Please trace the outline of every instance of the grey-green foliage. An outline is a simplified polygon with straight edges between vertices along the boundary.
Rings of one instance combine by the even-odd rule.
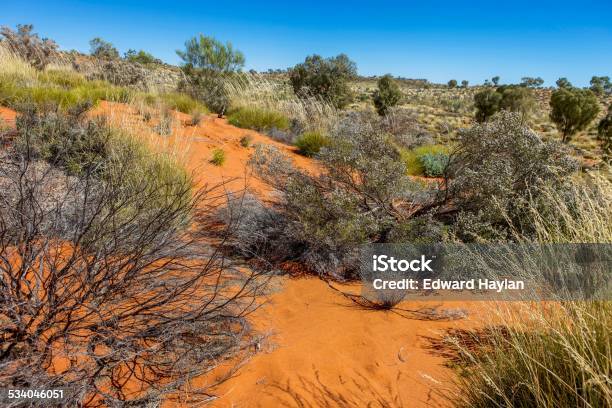
[[[99,37],[96,37],[89,41],[90,47],[90,54],[95,57],[102,59],[112,60],[119,59],[119,53],[112,43],[106,41]]]
[[[419,156],[419,160],[423,167],[425,175],[429,177],[439,177],[443,175],[449,160],[448,154],[443,153],[427,153]]]
[[[373,99],[374,104],[379,115],[383,116],[387,114],[390,108],[397,105],[402,98],[402,94],[398,84],[389,73],[380,78],[377,83],[378,87],[374,94]]]
[[[463,88],[467,88],[469,84],[469,81],[467,80],[463,80],[461,81],[461,85]]]
[[[27,24],[25,25],[17,24],[17,31],[13,31],[10,27],[2,26],[0,30],[0,34],[3,38],[2,43],[6,45],[10,51],[17,55],[37,69],[42,70],[57,56],[57,45],[53,40],[46,38],[40,38],[38,34],[33,32],[33,25]]]
[[[521,79],[521,86],[523,86],[531,88],[536,88],[540,87],[544,84],[544,80],[542,78],[538,77],[524,77],[522,78]]]
[[[551,110],[550,114],[550,118],[556,125],[562,135],[562,141],[565,143],[569,142],[576,133],[585,129],[599,113],[599,107],[597,98],[593,92],[589,90],[574,88],[559,88],[552,93],[550,101]]]
[[[343,54],[330,58],[324,58],[316,54],[306,57],[304,62],[296,65],[289,72],[289,79],[296,95],[303,97],[316,96],[328,101],[338,108],[344,108],[353,98],[353,93],[349,86],[348,81],[357,75],[357,71],[356,64]]]
[[[457,86],[457,80],[453,79],[449,80],[447,84],[449,88],[456,88]]]
[[[561,144],[554,142],[545,142],[533,131],[526,126],[520,114],[502,111],[491,121],[477,125],[461,133],[456,150],[452,152],[448,170],[450,181],[445,193],[457,208],[459,214],[454,229],[464,239],[469,240],[484,236],[489,239],[509,239],[507,227],[510,221],[515,227],[529,231],[530,225],[524,225],[525,213],[525,204],[527,200],[537,200],[543,185],[552,185],[560,189],[568,180],[568,176],[577,169],[576,163]]]
[[[343,273],[350,273],[355,266],[353,252],[359,244],[381,240],[392,230],[398,212],[394,203],[409,196],[413,184],[406,175],[406,169],[394,147],[385,136],[366,124],[355,122],[349,123],[343,122],[330,138],[331,144],[319,153],[318,158],[324,170],[316,177],[295,169],[275,148],[258,146],[251,162],[259,175],[282,193],[281,212],[287,221],[286,231],[303,251],[299,256],[311,268],[321,273],[335,273],[336,267]]]
[[[573,86],[569,80],[567,78],[563,77],[561,78],[559,78],[556,82],[557,87],[560,88],[569,88],[573,87]]]
[[[228,111],[229,105],[229,99],[225,85],[225,80],[235,73],[240,71],[244,65],[245,61],[244,55],[239,50],[235,50],[230,42],[224,44],[214,38],[202,35],[194,37],[185,42],[185,49],[175,51],[183,61],[182,69],[188,80],[181,84],[180,88],[190,93],[193,97],[202,101],[212,111],[221,115]]]
[[[474,95],[474,103],[476,110],[475,118],[479,122],[484,122],[491,117],[497,112],[499,111],[499,105],[501,101],[502,95],[494,90],[495,89],[487,88],[479,92]]]

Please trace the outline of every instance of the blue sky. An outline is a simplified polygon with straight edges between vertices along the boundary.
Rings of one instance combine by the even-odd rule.
[[[179,63],[175,51],[191,36],[201,33],[231,42],[246,55],[246,69],[287,68],[303,60],[306,55],[317,53],[327,57],[343,52],[357,63],[360,75],[390,74],[412,78],[426,78],[435,82],[466,79],[473,83],[480,83],[494,75],[499,75],[503,83],[518,82],[522,76],[541,76],[549,86],[562,75],[578,86],[586,86],[592,75],[612,75],[612,1],[486,1],[457,2],[439,1],[290,1],[177,1],[173,2],[112,0],[79,2],[63,0],[39,2],[18,0],[4,2],[0,14],[0,25],[14,26],[18,23],[32,23],[39,34],[55,39],[62,48],[88,52],[90,38],[99,36],[115,44],[121,53],[130,48],[145,49],[168,63]]]

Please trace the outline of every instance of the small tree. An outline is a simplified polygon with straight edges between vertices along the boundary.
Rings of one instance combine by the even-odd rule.
[[[560,88],[569,88],[573,87],[573,86],[569,80],[567,78],[563,77],[561,78],[559,78],[556,82],[557,87]]]
[[[303,63],[298,64],[289,71],[289,79],[296,95],[303,97],[313,96],[320,97],[328,101],[338,108],[344,108],[352,99],[352,92],[348,85],[348,81],[357,75],[357,69],[355,63],[348,58],[344,53],[332,58],[324,58],[318,55],[307,56]]]
[[[467,88],[469,84],[469,81],[467,80],[463,80],[461,81],[461,85],[463,88]]]
[[[187,89],[194,97],[203,101],[210,110],[219,114],[219,116],[223,115],[229,106],[229,99],[225,85],[225,79],[235,73],[240,71],[244,65],[245,61],[244,55],[239,50],[235,50],[230,42],[224,44],[214,38],[201,35],[185,42],[185,51],[177,50],[177,54],[183,61],[182,69],[188,81],[180,86]]]
[[[457,80],[453,79],[449,80],[447,84],[449,88],[456,88],[457,86]]]
[[[90,47],[90,54],[95,57],[102,59],[111,60],[119,59],[119,53],[112,43],[106,41],[98,37],[96,37],[89,41]]]
[[[608,76],[593,76],[590,82],[591,86],[591,90],[596,94],[600,96],[606,94],[612,93],[612,84]]]
[[[491,79],[493,83],[496,87],[499,83],[500,78],[499,76],[495,76]]]
[[[474,100],[476,111],[475,119],[479,122],[484,122],[487,120],[497,112],[499,111],[499,107],[502,97],[502,95],[494,90],[489,88],[479,92],[474,95]]]
[[[538,77],[534,78],[535,77],[525,77],[521,78],[521,86],[523,86],[531,88],[537,88],[543,85],[544,81],[542,78]]]
[[[562,141],[566,143],[578,132],[585,129],[589,124],[597,115],[599,111],[598,101],[594,93],[590,90],[586,90],[574,88],[560,88],[552,93],[550,101],[551,110],[550,117],[562,134]]]
[[[604,153],[604,159],[609,162],[612,157],[612,105],[609,105],[607,115],[601,120],[598,126],[598,137],[602,142],[602,149]]]
[[[529,115],[535,106],[535,100],[530,89],[524,87],[512,86],[503,86],[498,88],[496,92],[501,93],[502,97],[499,105],[499,109],[519,113],[523,119]]]
[[[57,54],[57,44],[52,40],[45,38],[40,38],[37,34],[32,32],[34,25],[24,25],[18,24],[16,32],[8,27],[4,26],[0,29],[0,36],[4,37],[3,43],[6,44],[9,50],[29,63],[35,68],[41,70],[45,68]]]
[[[402,95],[401,91],[397,83],[389,73],[380,78],[377,83],[378,89],[375,91],[373,99],[377,112],[382,116],[386,115],[390,107],[396,106],[401,99]]]

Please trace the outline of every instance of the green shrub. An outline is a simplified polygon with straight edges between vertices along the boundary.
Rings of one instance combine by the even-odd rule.
[[[444,157],[448,157],[448,149],[446,146],[438,145],[423,145],[410,150],[402,149],[400,152],[402,159],[406,165],[408,175],[427,175],[425,163],[433,165],[429,170],[436,174],[434,162],[435,163]],[[423,160],[422,158],[426,156],[434,158],[434,160],[428,159]]]
[[[240,138],[240,145],[243,147],[248,147],[250,146],[252,141],[252,137],[250,135],[246,135]]]
[[[604,157],[608,162],[612,157],[612,105],[609,105],[607,115],[601,120],[598,126],[598,138],[602,143],[602,148],[604,153]]]
[[[383,116],[387,114],[390,108],[397,105],[401,99],[402,94],[397,83],[389,73],[378,80],[378,88],[375,92],[373,98],[374,104],[379,115]]]
[[[324,58],[318,55],[312,55],[307,57],[303,63],[298,64],[289,71],[289,79],[296,95],[303,97],[308,97],[313,96],[321,98],[329,102],[338,108],[343,108],[352,100],[353,94],[347,81],[357,76],[357,71],[355,63],[348,58],[344,53],[332,58]]]
[[[457,87],[457,80],[453,79],[452,79],[448,81],[447,86],[452,89]]]
[[[513,112],[517,112],[521,114],[523,118],[528,117],[535,105],[535,99],[530,88],[519,86],[501,86],[494,90],[489,88],[479,92],[474,95],[474,101],[476,109],[476,120],[479,122],[484,122],[501,110],[505,110]]]
[[[443,175],[449,160],[449,156],[444,153],[426,153],[418,157],[424,170],[424,174],[429,177],[439,177]]]
[[[242,128],[253,129],[259,131],[268,131],[273,129],[284,130],[288,130],[290,127],[289,119],[280,113],[255,107],[242,107],[231,112],[228,116],[228,121],[231,125]]]
[[[479,122],[485,122],[496,113],[499,111],[499,105],[502,99],[502,95],[491,88],[487,88],[479,92],[474,95],[474,103],[476,110],[475,118]]]
[[[162,64],[162,61],[156,58],[151,54],[143,50],[137,51],[133,49],[129,49],[128,51],[124,53],[124,60],[134,63],[147,64]]]
[[[303,134],[296,140],[295,144],[298,148],[300,153],[306,156],[313,156],[321,151],[322,147],[329,146],[330,142],[329,138],[321,133],[316,131],[308,132]]]
[[[90,54],[95,57],[108,60],[119,59],[119,53],[112,43],[106,41],[98,37],[96,37],[89,41],[90,47]]]
[[[217,166],[222,166],[226,160],[226,156],[225,151],[219,148],[215,148],[212,153],[212,157],[210,161],[213,164]]]

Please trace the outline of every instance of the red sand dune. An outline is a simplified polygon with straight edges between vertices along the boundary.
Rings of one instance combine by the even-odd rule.
[[[278,286],[266,305],[256,311],[250,318],[255,329],[270,336],[258,347],[258,352],[240,370],[237,375],[221,386],[218,393],[221,397],[212,404],[216,407],[337,406],[396,406],[401,407],[444,406],[436,392],[447,387],[452,371],[444,366],[444,359],[433,354],[425,337],[436,336],[446,328],[472,325],[469,319],[450,322],[429,321],[403,317],[393,312],[365,310],[329,287],[323,280],[310,277],[295,278],[281,277],[276,282]],[[293,149],[256,132],[232,127],[225,120],[209,115],[197,126],[188,125],[189,115],[175,113],[176,120],[181,123],[170,137],[156,135],[131,106],[102,102],[96,111],[128,125],[132,129],[152,137],[156,145],[183,153],[186,166],[195,173],[199,182],[212,184],[233,179],[225,188],[239,190],[246,184],[251,191],[265,197],[270,189],[247,172],[246,164],[254,149],[240,146],[240,138],[250,134],[253,143],[273,144],[291,157],[297,166],[311,172],[318,172],[316,162],[298,155]],[[474,305],[458,302],[448,302],[437,306],[448,309],[469,309],[474,312],[485,304]],[[209,163],[214,148],[223,148],[227,158],[222,167]],[[435,306],[429,302],[402,304],[407,309]],[[347,290],[358,293],[359,285],[344,285]],[[0,115],[14,118],[14,114],[3,108]],[[206,383],[207,378],[195,380]]]

